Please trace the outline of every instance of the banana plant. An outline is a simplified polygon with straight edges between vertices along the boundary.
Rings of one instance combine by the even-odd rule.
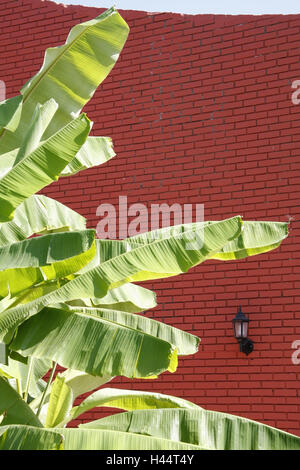
[[[104,163],[115,156],[110,137],[89,136],[93,124],[81,110],[112,69],[124,46],[129,30],[128,26],[116,10],[111,8],[96,18],[72,28],[64,45],[47,49],[41,70],[20,90],[19,96],[0,102],[0,449],[151,449],[262,448],[299,448],[299,438],[245,419],[206,411],[189,401],[163,394],[119,389],[106,386],[116,376],[153,380],[163,373],[175,373],[179,358],[197,352],[200,339],[193,335],[145,316],[143,312],[156,306],[156,293],[134,283],[180,275],[208,260],[230,261],[264,253],[279,247],[288,234],[288,224],[278,222],[244,221],[240,215],[224,220],[185,224],[153,231],[122,240],[98,240],[93,229],[86,229],[86,220],[80,215],[57,201],[36,193],[58,179]],[[113,407],[126,412],[69,429],[69,423],[94,407]]]

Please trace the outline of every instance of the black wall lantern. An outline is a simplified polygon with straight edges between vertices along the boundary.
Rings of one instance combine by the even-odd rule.
[[[238,313],[232,321],[234,330],[234,335],[240,344],[240,351],[248,355],[253,351],[254,347],[253,341],[248,338],[248,332],[249,320],[242,312],[241,307],[239,307]]]

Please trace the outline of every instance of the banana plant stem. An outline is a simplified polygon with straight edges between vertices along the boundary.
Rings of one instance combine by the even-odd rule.
[[[22,390],[21,379],[18,379],[17,377],[16,381],[17,391],[22,398]]]
[[[33,368],[33,363],[34,359],[33,356],[31,356],[29,362],[29,366],[27,378],[24,395],[24,399],[27,403],[27,401],[29,390],[30,384]]]
[[[45,400],[46,395],[49,387],[54,375],[57,364],[57,362],[56,361],[53,365],[50,376],[44,391],[38,408],[36,415],[38,418]]]

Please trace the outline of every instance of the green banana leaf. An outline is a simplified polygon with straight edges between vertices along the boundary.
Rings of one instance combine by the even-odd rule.
[[[12,219],[14,214],[14,210],[26,199],[44,187],[57,179],[64,168],[74,157],[84,143],[89,133],[91,124],[88,118],[83,114],[72,121],[47,140],[42,143],[31,153],[25,157],[7,173],[0,181],[0,222],[6,222]]]
[[[22,425],[9,425],[0,427],[0,450],[63,450],[63,436],[58,432],[51,430]]]
[[[195,224],[192,230],[186,230],[173,237],[156,240],[113,258],[93,268],[72,280],[61,287],[30,302],[7,309],[0,314],[0,341],[7,335],[11,338],[14,329],[26,319],[35,314],[47,305],[70,301],[82,298],[92,297],[99,298],[104,297],[108,291],[129,282],[142,281],[178,275],[210,258],[215,254],[220,252],[223,247],[236,238],[243,235],[242,229],[243,223],[240,215],[218,222]],[[264,223],[260,232],[261,239],[257,241],[257,249],[260,254],[265,242],[264,231],[271,225],[278,223],[275,222]],[[201,237],[193,243],[194,249],[186,249],[191,243],[191,236]],[[282,238],[286,238],[286,228],[282,234]],[[255,249],[251,248],[253,255]]]
[[[63,372],[60,375],[65,378],[65,382],[72,390],[73,395],[74,399],[81,395],[89,392],[105,384],[113,379],[113,377],[105,376],[99,377],[90,375],[82,371],[72,369],[68,369]]]
[[[211,258],[221,260],[229,260],[240,259],[257,254],[264,253],[279,247],[283,239],[288,236],[288,223],[273,222],[275,223],[260,221],[245,221],[242,235],[225,245],[220,252],[213,255]]]
[[[29,303],[34,300],[42,296],[50,293],[58,289],[69,281],[63,278],[61,279],[57,279],[50,281],[44,282],[40,284],[32,286],[13,297],[12,297],[10,293],[5,297],[0,300],[0,311],[1,317],[5,322],[5,311],[9,309],[10,310],[16,308],[16,305],[20,306],[23,304]],[[4,342],[8,344],[11,340],[13,336],[13,332],[11,329]],[[25,278],[24,283],[29,280]]]
[[[47,307],[26,322],[19,328],[16,336],[10,345],[10,349],[14,350],[25,356],[32,355],[40,358],[51,359],[64,367],[81,370],[92,375],[107,376],[122,375],[128,377],[153,377],[167,370],[171,372],[175,371],[177,366],[177,352],[173,345],[152,335],[101,318],[96,309],[82,309],[85,313],[77,313],[76,308],[67,310]],[[155,350],[156,354],[151,353]]]
[[[138,410],[134,412],[122,413],[90,423],[81,425],[79,429],[66,428],[46,429],[21,425],[8,425],[0,427],[0,449],[21,450],[45,449],[84,450],[205,450],[299,450],[300,441],[299,437],[256,422],[235,416],[198,409],[179,409]],[[202,444],[192,444],[185,442],[186,437],[194,442],[202,442]],[[160,437],[162,434],[169,437]]]
[[[111,8],[96,18],[81,24],[76,25],[72,28],[64,45],[46,50],[44,62],[39,72],[25,84],[21,91],[23,98],[22,116],[18,127],[14,133],[8,132],[2,132],[2,137],[0,141],[1,153],[7,152],[21,145],[37,103],[44,103],[54,96],[59,107],[44,137],[47,138],[55,133],[62,127],[69,123],[80,111],[93,95],[97,87],[107,76],[115,64],[127,38],[129,30],[128,26],[115,9]]]
[[[97,391],[82,401],[80,405],[72,408],[72,405],[75,398],[72,388],[68,383],[65,376],[58,374],[52,385],[49,404],[47,408],[47,415],[45,423],[45,427],[64,427],[67,423],[93,408],[98,407],[110,407],[119,408],[124,410],[145,409],[170,408],[187,408],[198,409],[199,407],[189,401],[167,395],[157,393],[133,391],[134,390],[121,390],[109,388],[102,389]]]
[[[83,170],[103,164],[112,158],[116,155],[113,149],[112,139],[108,137],[99,137],[89,136],[83,146],[72,160],[63,170],[59,176],[71,176]],[[47,115],[44,109],[49,102],[42,106],[40,105],[36,112],[37,116],[34,116],[34,121],[32,125],[33,129],[29,128],[29,135],[22,145],[21,149],[15,149],[12,151],[2,155],[0,161],[0,177],[3,177],[14,165],[37,147],[37,145],[40,141],[42,131],[41,127],[46,125],[45,118],[47,117],[49,121],[52,116],[49,112]]]
[[[96,407],[111,407],[126,410],[149,409],[172,408],[181,408],[198,409],[199,407],[193,403],[183,399],[158,393],[110,388],[105,388],[95,392],[82,401],[80,405],[73,408],[67,421],[66,421],[57,426],[60,427],[73,419],[75,419],[84,413]]]
[[[50,281],[68,276],[84,266],[95,256],[96,248],[94,241],[94,230],[84,230],[86,231],[68,232],[51,234],[29,239],[9,245],[0,247],[0,269],[7,268],[0,272],[0,296],[5,297],[8,295],[14,296],[37,284],[41,283],[45,281]]]
[[[42,105],[39,103],[37,104],[32,117],[30,125],[19,149],[14,162],[14,166],[25,157],[34,151],[39,145],[43,135],[58,108],[58,105],[52,97],[50,100],[46,102]]]
[[[249,419],[218,412],[205,410],[201,408],[195,409],[179,409],[140,410],[121,413],[92,422],[80,425],[80,429],[97,429],[126,432],[133,434],[141,434],[158,438],[171,439],[177,442],[192,444],[206,449],[217,450],[300,450],[300,438],[296,436]]]
[[[105,432],[101,429],[88,429],[56,428],[64,437],[64,450],[72,450],[76,449],[85,450],[165,450],[201,450],[201,447],[190,444],[186,444],[181,442],[176,442],[172,439],[163,439],[150,436],[145,436],[123,432],[118,432],[105,429]]]
[[[112,158],[116,155],[113,149],[112,139],[108,137],[99,137],[89,136],[83,146],[79,151],[74,158],[64,169],[61,173],[61,176],[70,176],[79,172],[86,169],[103,164],[104,163]]]
[[[81,314],[93,314],[104,320],[146,333],[168,342],[176,346],[177,352],[179,356],[186,355],[195,354],[198,350],[200,340],[198,337],[169,325],[144,316],[134,314],[115,310],[107,309],[100,307],[96,308],[72,307],[65,304],[57,304],[56,307],[61,308]]]
[[[115,334],[118,329],[118,342],[114,341],[111,346],[111,360],[116,368],[121,359],[115,358],[122,349],[122,341],[135,335],[136,339],[140,340],[144,334],[175,346],[179,356],[197,353],[200,339],[195,336],[176,328],[149,318],[129,313],[94,308],[72,307],[62,304],[55,307],[63,309],[61,313],[54,316],[52,310],[47,315],[47,322],[52,324],[48,332],[44,319],[47,314],[43,311],[22,324],[19,328],[14,341],[10,344],[10,348],[25,356],[30,355],[47,358],[57,361],[65,367],[71,367],[95,374],[94,369],[87,369],[95,359],[95,352],[91,351],[91,357],[89,357],[86,346],[87,342],[96,349],[101,340],[103,334]],[[105,371],[101,369],[97,373],[101,375],[120,375],[116,369]],[[73,331],[81,331],[86,324],[83,337],[72,338]],[[99,331],[100,337],[94,338],[95,331]],[[67,343],[64,348],[59,346],[61,341]],[[82,351],[85,351],[85,359],[83,359]],[[98,352],[98,362],[102,353]],[[106,351],[101,348],[103,355]]]
[[[57,431],[61,433],[64,437],[64,450],[74,450],[78,449],[83,450],[151,450],[203,450],[199,446],[178,442],[172,439],[165,439],[142,435],[128,433],[126,432],[118,432],[105,429],[104,431],[100,429],[87,429],[57,428]]]
[[[125,312],[136,313],[151,309],[157,306],[156,299],[156,294],[150,290],[134,284],[127,283],[117,288],[110,290],[103,298],[90,298],[80,299],[68,302],[68,305],[72,306],[89,307],[95,307],[105,309],[121,311]]]
[[[31,379],[28,385],[28,392],[31,398],[39,396],[44,389],[45,383],[42,379],[51,367],[51,361],[32,357],[27,364],[21,362],[13,359],[10,356],[8,360],[8,365],[0,364],[0,374],[10,379],[18,379],[20,384],[20,389],[21,393],[24,393],[26,389],[28,374],[31,369]]]
[[[48,404],[45,426],[48,428],[57,427],[59,423],[65,420],[66,416],[69,415],[73,405],[74,398],[72,390],[68,384],[66,383],[66,379],[59,374],[58,373],[51,386],[49,401],[49,406]]]
[[[288,235],[288,223],[284,222],[260,221],[243,221],[242,229],[240,235],[226,244],[220,251],[212,254],[209,258],[220,260],[231,260],[244,258],[249,256],[256,255],[273,250],[278,247],[281,243]],[[196,230],[199,224],[195,223],[166,227],[141,234],[125,239],[121,242],[124,246],[123,251],[127,247],[127,251],[131,249],[135,249],[140,246],[149,244],[162,239],[179,236],[183,231]],[[203,223],[203,226],[214,224],[215,222],[208,221]],[[193,245],[193,241],[191,238],[191,245]]]
[[[21,397],[11,386],[7,381],[7,380],[0,376],[0,395],[1,399],[0,404],[0,416],[4,415],[0,428],[5,425],[12,424],[26,424],[38,427],[42,427],[41,423],[31,409],[25,402]]]
[[[3,128],[13,132],[17,127],[19,123],[21,116],[23,95],[19,95],[12,98],[5,100],[0,103],[0,132]]]
[[[19,149],[18,148],[11,151],[1,155],[0,162],[0,178],[4,177],[11,169],[13,166],[16,159],[16,157],[19,151]]]
[[[96,254],[93,260],[89,264],[79,271],[79,274],[83,274],[86,272],[115,257],[132,250],[133,248],[131,244],[124,240],[96,239],[96,250],[97,248]],[[141,246],[135,244],[134,248]]]
[[[95,256],[92,261],[78,272],[78,274],[83,274],[88,271],[111,259],[129,251],[133,249],[131,245],[127,241],[121,240],[99,239],[95,239],[96,247],[96,252]],[[134,247],[138,247],[141,245],[137,245]]]
[[[6,310],[7,309],[8,309],[15,304],[16,301],[16,297],[11,297],[11,296],[9,293],[7,296],[0,300],[0,314]]]
[[[15,211],[13,221],[0,224],[0,246],[5,245],[23,240],[35,234],[43,234],[64,231],[82,230],[86,229],[86,219],[76,212],[55,200],[42,195],[33,195],[20,204]]]
[[[5,272],[5,269],[21,268],[26,267],[50,266],[54,263],[68,259],[89,250],[93,244],[95,232],[92,228],[82,231],[76,231],[59,233],[43,235],[38,237],[28,239],[0,247],[0,271]]]
[[[117,432],[106,430],[97,430],[64,428],[48,429],[42,429],[29,426],[12,425],[0,427],[0,450],[7,450],[110,450],[202,450],[199,446],[190,445],[165,439],[161,439],[145,436],[131,434],[124,432]]]

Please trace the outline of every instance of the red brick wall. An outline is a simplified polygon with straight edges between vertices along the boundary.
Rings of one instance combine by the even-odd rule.
[[[238,262],[207,262],[182,276],[144,284],[158,293],[158,307],[146,314],[202,337],[199,353],[181,360],[176,374],[165,373],[158,380],[136,381],[121,379],[112,382],[127,388],[155,390],[189,399],[206,408],[242,415],[300,435],[299,366],[292,363],[292,342],[300,338],[299,285],[299,202],[300,106],[292,104],[292,82],[300,78],[300,15],[242,16],[157,14],[129,11],[120,11],[131,27],[130,36],[118,63],[85,110],[94,122],[94,134],[112,136],[118,157],[103,166],[60,181],[47,188],[44,193],[65,203],[88,218],[90,228],[97,226],[96,208],[103,202],[118,203],[118,195],[128,195],[128,203],[199,203],[205,203],[205,219],[218,220],[238,214],[249,220],[271,220],[286,221],[293,216],[289,238],[274,252]],[[0,79],[6,81],[8,97],[15,95],[23,84],[40,68],[45,48],[63,43],[71,26],[100,14],[98,9],[63,5],[38,0],[0,1],[1,32],[0,51]],[[232,333],[232,320],[240,304],[251,320],[249,336],[255,341],[255,351],[247,357],[240,352]],[[85,417],[102,415],[99,411]]]

